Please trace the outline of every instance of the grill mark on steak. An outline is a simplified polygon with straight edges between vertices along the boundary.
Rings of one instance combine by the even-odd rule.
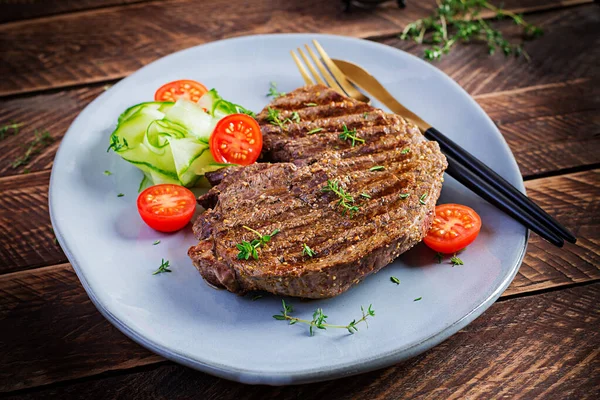
[[[244,167],[233,167],[207,174],[208,180],[216,185],[198,201],[209,209],[194,223],[194,231],[201,242],[187,252],[205,279],[213,284],[238,293],[254,290],[265,290],[276,294],[315,298],[335,296],[389,263],[400,254],[420,241],[430,226],[446,163],[437,144],[425,141],[418,129],[399,117],[343,97],[327,88],[315,86],[299,89],[274,101],[269,107],[278,109],[284,118],[296,110],[301,116],[300,124],[286,124],[284,131],[266,121],[266,108],[258,117],[268,147],[264,157],[273,161],[294,161],[274,164],[262,163]],[[244,225],[269,235],[275,228],[282,230],[266,245],[261,247],[259,260],[237,260],[237,244],[243,240],[250,241],[256,238]],[[354,198],[359,210],[352,219],[342,215],[338,196],[321,191],[328,179],[337,180]],[[356,128],[359,135],[367,143],[354,146],[337,138],[345,123],[350,130]],[[303,243],[318,253],[312,259],[302,255]],[[324,133],[307,136],[305,132],[320,124],[324,125]],[[374,165],[385,165],[384,171],[369,171]],[[428,193],[424,206],[419,200],[422,193]],[[409,198],[401,199],[399,194],[409,192]],[[305,103],[318,103],[317,107],[308,107]],[[366,110],[366,118],[355,110]],[[364,192],[372,197],[368,199],[359,196]],[[409,147],[410,153],[401,152]]]

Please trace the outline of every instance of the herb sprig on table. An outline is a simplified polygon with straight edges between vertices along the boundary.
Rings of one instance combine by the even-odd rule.
[[[368,328],[367,317],[375,317],[375,312],[370,304],[366,312],[362,306],[361,307],[362,317],[357,320],[352,320],[348,325],[337,325],[326,323],[328,316],[324,314],[323,309],[318,308],[314,311],[312,320],[301,319],[290,315],[293,311],[293,306],[282,300],[283,309],[280,314],[273,315],[273,318],[280,320],[288,320],[290,325],[298,323],[303,323],[309,325],[309,332],[310,336],[314,336],[314,328],[324,330],[328,328],[333,328],[346,329],[351,335],[358,331],[357,325],[364,322]]]
[[[36,130],[34,133],[34,140],[30,142],[24,154],[13,161],[11,165],[13,169],[26,165],[30,162],[31,156],[38,154],[46,147],[50,144],[55,140],[48,131],[41,132],[41,133]]]
[[[495,6],[485,0],[440,0],[436,9],[431,16],[417,20],[407,25],[399,37],[404,40],[411,39],[420,44],[426,44],[430,46],[424,50],[424,58],[428,60],[437,60],[449,52],[456,43],[478,41],[486,43],[490,56],[497,51],[502,51],[506,56],[513,55],[518,56],[522,55],[529,60],[529,56],[523,49],[522,43],[514,44],[505,39],[501,31],[493,27],[490,20],[483,19],[482,12],[487,13],[491,12],[496,20],[507,18],[512,20],[515,24],[522,27],[524,39],[535,39],[543,34],[542,29],[525,21],[523,16]]]
[[[11,123],[6,125],[0,126],[0,140],[3,140],[12,130],[12,135],[15,135],[19,133],[19,128],[24,125],[22,124],[24,123]]]

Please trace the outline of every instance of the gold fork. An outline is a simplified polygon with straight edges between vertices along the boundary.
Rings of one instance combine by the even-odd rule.
[[[311,41],[322,59],[319,59],[308,44],[305,47],[309,57],[307,57],[301,48],[296,48],[298,53],[304,62],[304,65],[299,57],[292,51],[290,52],[304,80],[307,85],[320,84],[328,86],[337,92],[342,95],[351,97],[361,102],[370,103],[370,99],[355,88],[337,66],[333,62],[321,46],[315,39]],[[306,68],[308,69],[314,78],[313,80]],[[312,64],[316,65],[317,70]]]

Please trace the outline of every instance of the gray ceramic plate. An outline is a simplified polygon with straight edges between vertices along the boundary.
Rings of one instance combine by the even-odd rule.
[[[246,383],[282,385],[332,379],[381,368],[419,354],[448,338],[486,310],[512,281],[524,255],[528,231],[448,177],[439,203],[454,202],[469,205],[481,215],[484,225],[478,240],[460,256],[466,265],[454,268],[446,262],[437,265],[433,253],[421,244],[347,293],[332,299],[308,302],[291,299],[297,316],[310,318],[314,309],[322,306],[332,323],[347,323],[360,315],[360,306],[372,304],[377,316],[353,336],[342,330],[319,331],[312,338],[304,325],[290,325],[272,318],[281,308],[281,298],[266,296],[257,301],[207,287],[185,253],[195,241],[190,228],[170,236],[153,231],[138,218],[135,202],[141,173],[113,153],[106,153],[109,137],[119,114],[130,105],[152,99],[155,89],[172,79],[191,78],[218,89],[224,97],[258,111],[267,103],[266,93],[271,80],[277,82],[281,91],[290,91],[303,84],[288,51],[316,37],[333,57],[361,64],[377,77],[397,98],[488,164],[520,189],[524,189],[521,176],[511,152],[489,117],[454,81],[429,64],[396,49],[371,42],[335,36],[293,34],[244,37],[216,42],[178,52],[148,65],[102,94],[77,117],[63,140],[55,160],[50,184],[50,211],[55,233],[91,299],[104,316],[133,340],[167,358],[214,375]],[[152,276],[163,258],[171,261],[173,273]],[[392,275],[402,280],[400,286],[389,281]],[[114,173],[105,177],[104,170]]]

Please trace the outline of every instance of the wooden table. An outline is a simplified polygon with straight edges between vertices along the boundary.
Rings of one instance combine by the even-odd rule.
[[[488,55],[480,45],[461,45],[436,65],[470,93],[498,125],[518,161],[530,196],[577,234],[578,242],[559,250],[532,234],[524,262],[512,285],[484,315],[444,343],[412,360],[375,372],[324,383],[279,388],[247,386],[219,379],[169,362],[132,342],[106,321],[90,302],[61,248],[56,243],[48,215],[48,185],[52,161],[63,134],[80,111],[110,85],[149,62],[177,50],[228,37],[267,32],[323,32],[361,37],[418,54],[422,51],[417,45],[396,38],[406,23],[431,11],[434,1],[409,1],[406,10],[399,10],[392,2],[375,10],[342,14],[337,0],[218,0],[207,6],[197,0],[161,1],[123,0],[24,0],[0,2],[0,126],[13,121],[25,124],[16,136],[8,132],[0,142],[0,390],[10,398],[129,398],[282,399],[489,398],[597,399],[600,394],[600,183],[600,9],[594,4],[572,5],[579,1],[504,0],[505,7],[528,12],[527,18],[545,29],[544,37],[526,45],[532,61]],[[26,164],[13,168],[13,162],[23,156],[34,139],[34,131],[48,131],[55,142],[31,154]],[[509,32],[518,32],[503,21]]]

